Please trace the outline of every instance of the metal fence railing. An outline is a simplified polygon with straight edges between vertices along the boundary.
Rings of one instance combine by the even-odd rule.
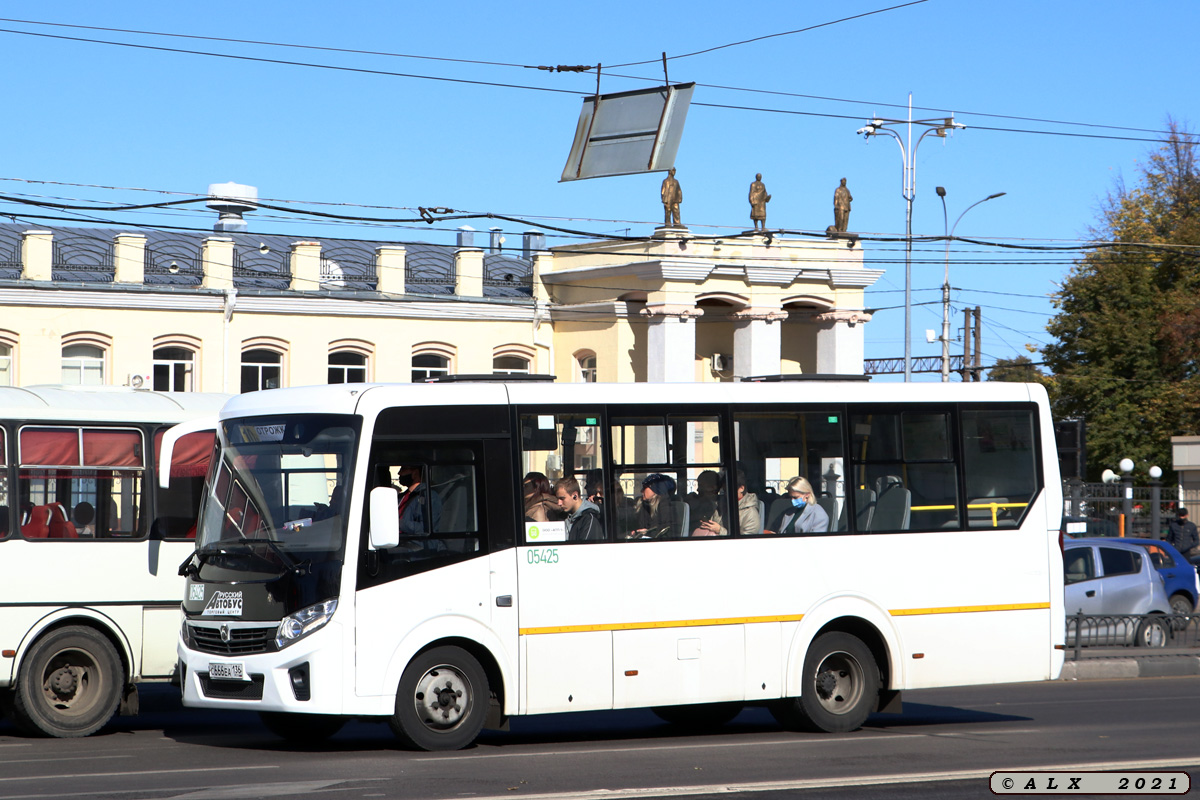
[[[1066,617],[1066,654],[1068,658],[1081,659],[1081,651],[1086,648],[1140,647],[1157,649],[1160,654],[1174,653],[1188,648],[1200,656],[1200,614],[1182,615],[1087,615],[1079,613]]]

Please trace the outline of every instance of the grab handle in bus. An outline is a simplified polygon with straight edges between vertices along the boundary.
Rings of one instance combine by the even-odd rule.
[[[370,532],[370,543],[373,549],[386,549],[398,546],[400,539],[399,516],[398,510],[399,498],[398,490],[393,487],[380,486],[372,489],[369,496]]]
[[[175,425],[167,430],[162,437],[158,462],[156,465],[158,474],[158,483],[160,488],[169,488],[173,452],[177,441],[188,434],[211,430],[214,434],[218,424],[218,418],[214,416],[195,419]]]

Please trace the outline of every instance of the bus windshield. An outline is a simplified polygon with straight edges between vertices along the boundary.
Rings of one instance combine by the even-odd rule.
[[[326,415],[291,415],[224,420],[219,428],[220,457],[214,460],[198,531],[197,550],[202,557],[205,552],[252,553],[287,570],[302,562],[315,563],[341,559],[345,539],[344,492],[351,479],[351,469],[359,435],[359,422],[355,417]]]

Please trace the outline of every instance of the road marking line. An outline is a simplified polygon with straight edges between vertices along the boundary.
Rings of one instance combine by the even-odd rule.
[[[135,756],[129,755],[120,755],[104,754],[106,755],[63,757],[33,758],[25,759],[0,759],[0,764],[21,764],[51,761],[56,763],[66,761],[97,760],[107,760],[123,758],[132,758]]]
[[[1188,759],[1179,759],[1017,767],[1002,766],[981,770],[966,770],[920,773],[904,773],[843,778],[812,779],[665,787],[653,787],[630,789],[603,789],[522,795],[522,800],[621,800],[626,798],[677,797],[701,795],[848,787],[903,783],[946,782],[988,778],[994,771],[1116,771],[1138,769],[1162,769],[1192,766],[1200,763],[1200,756]],[[474,796],[471,800],[499,800],[513,797],[509,795]]]
[[[50,775],[15,777],[0,777],[0,782],[13,782],[58,779],[94,778],[164,775],[177,774],[215,772],[229,772],[230,766],[220,767],[168,769],[164,770],[131,771],[94,773],[55,774]],[[279,765],[240,765],[235,768],[239,770],[264,769],[280,769]]]

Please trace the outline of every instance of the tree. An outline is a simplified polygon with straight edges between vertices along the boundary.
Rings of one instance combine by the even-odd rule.
[[[1039,369],[1029,357],[1021,355],[1011,359],[998,359],[988,372],[986,380],[991,381],[1032,383],[1039,383],[1045,386],[1053,403],[1056,398],[1056,388],[1054,380]]]
[[[1196,138],[1169,120],[1169,135],[1143,166],[1137,186],[1128,189],[1120,180],[1102,204],[1098,224],[1091,232],[1091,250],[1073,268],[1053,300],[1058,312],[1047,328],[1057,341],[1043,349],[1044,360],[1053,372],[1058,391],[1055,407],[1057,417],[1082,417],[1088,423],[1089,479],[1128,456],[1143,470],[1155,463],[1170,472],[1170,436],[1200,433],[1200,211],[1200,179],[1195,158]]]

